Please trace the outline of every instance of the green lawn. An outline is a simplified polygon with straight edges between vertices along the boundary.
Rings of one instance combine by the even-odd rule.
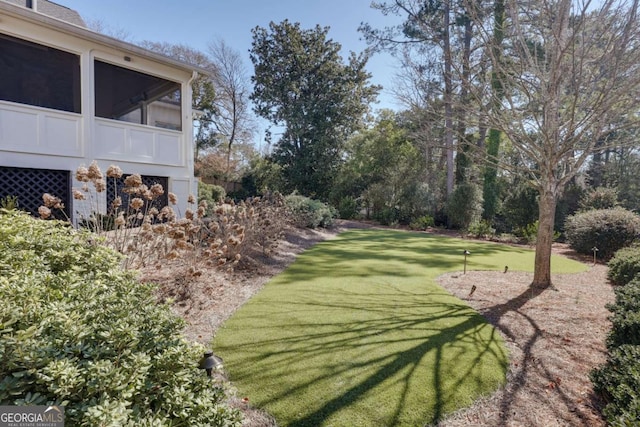
[[[219,331],[214,342],[214,350],[224,358],[225,366],[241,395],[249,397],[251,403],[271,413],[282,426],[418,426],[434,422],[450,412],[470,404],[480,395],[490,393],[504,382],[508,356],[500,336],[479,314],[435,284],[434,278],[447,271],[462,271],[463,249],[469,249],[468,270],[502,269],[509,264],[509,271],[533,269],[533,252],[522,248],[400,231],[354,230],[319,244],[304,253],[283,273],[275,278],[257,295],[232,316]],[[552,262],[555,273],[585,271],[585,265],[555,256]]]

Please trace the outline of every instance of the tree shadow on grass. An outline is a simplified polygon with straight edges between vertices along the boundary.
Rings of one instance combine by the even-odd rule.
[[[385,295],[376,295],[377,300],[358,305],[351,304],[349,296],[346,292],[340,303],[306,303],[302,309],[329,310],[364,312],[365,316],[349,324],[340,325],[340,330],[335,329],[336,325],[329,321],[324,324],[298,325],[299,332],[285,338],[280,336],[269,340],[257,340],[243,349],[268,348],[277,345],[278,350],[256,354],[242,363],[258,364],[277,373],[304,361],[362,347],[363,355],[370,349],[398,346],[402,349],[338,363],[329,370],[276,394],[261,402],[261,406],[296,397],[320,382],[332,381],[351,375],[354,371],[371,372],[320,405],[286,424],[290,426],[318,426],[335,414],[355,404],[391,379],[402,384],[400,396],[394,397],[395,405],[380,425],[409,425],[406,412],[416,411],[416,407],[409,407],[407,402],[415,400],[416,387],[411,385],[420,369],[432,369],[431,384],[422,385],[432,390],[433,400],[423,403],[432,419],[438,420],[451,409],[450,401],[463,382],[467,388],[487,389],[478,367],[489,362],[506,368],[506,356],[501,350],[495,330],[479,315],[463,304],[452,303],[448,304],[435,300],[430,308],[428,300],[415,301],[416,293],[409,293],[398,311],[399,300],[388,300]],[[419,309],[426,309],[432,314],[428,317],[420,316]],[[468,354],[476,354],[472,360],[456,360],[455,356],[468,358]],[[477,378],[478,383],[469,385],[470,378]],[[424,358],[433,359],[435,363],[426,363]],[[443,321],[451,326],[441,328]],[[500,380],[493,379],[496,387]],[[236,346],[235,351],[243,351]]]
[[[313,374],[267,395],[255,403],[268,409],[279,402],[295,399],[321,384],[355,378],[331,395],[303,410],[297,407],[297,418],[285,420],[289,426],[317,426],[339,413],[359,404],[392,381],[402,385],[393,400],[380,403],[394,408],[375,421],[375,425],[415,425],[415,411],[424,415],[424,421],[437,422],[448,412],[470,402],[452,404],[459,387],[471,387],[486,392],[488,388],[481,367],[490,362],[506,370],[507,361],[495,329],[480,315],[464,304],[452,302],[446,293],[410,291],[393,283],[371,283],[366,286],[389,286],[389,292],[368,293],[365,288],[351,293],[348,288],[330,288],[330,292],[342,292],[339,299],[326,300],[327,289],[304,285],[304,292],[297,291],[285,304],[267,298],[288,298],[287,294],[278,294],[253,301],[252,314],[243,315],[254,327],[251,339],[240,340],[221,350],[244,355],[238,358],[228,357],[228,366],[235,380],[274,384],[284,375],[295,377],[302,374],[295,369],[316,369]],[[427,269],[454,270],[459,267],[464,240],[437,237],[437,254],[432,247],[424,248],[425,235],[415,236],[394,231],[376,232],[352,231],[338,239],[322,243],[321,251],[310,250],[301,256],[300,263],[295,263],[273,285],[300,285],[320,277],[359,278],[373,277],[399,281],[414,274],[403,270],[402,265],[417,264]],[[511,310],[517,310],[540,293],[535,288],[508,302],[483,311],[486,317],[499,319]],[[507,256],[514,249],[494,244],[474,244],[475,254]],[[429,383],[419,385],[431,390],[431,399],[416,405],[416,378],[421,378],[425,369],[430,370]],[[299,322],[308,310],[325,314],[321,321]],[[332,314],[349,312],[352,318],[334,322]],[[466,361],[462,343],[473,349],[473,359]],[[320,370],[305,361],[319,359],[326,369]],[[539,328],[534,324],[535,333],[528,345],[532,347],[538,338]],[[338,360],[342,351],[354,356],[352,360]],[[506,397],[502,403],[503,413],[508,413],[510,403]],[[370,263],[367,269],[350,264],[364,261]],[[358,252],[349,249],[349,242],[358,242]],[[394,351],[377,351],[393,345]],[[494,376],[492,386],[498,386]],[[392,251],[383,250],[392,245]]]

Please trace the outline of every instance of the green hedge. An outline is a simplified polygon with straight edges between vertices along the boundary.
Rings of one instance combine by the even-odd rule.
[[[565,232],[567,240],[570,246],[579,253],[586,254],[591,254],[594,247],[598,248],[598,258],[608,260],[620,249],[631,244],[637,237],[640,232],[640,217],[632,212],[622,208],[614,208],[612,209],[592,210],[581,212],[567,218],[565,225]]]
[[[619,249],[608,263],[608,277],[614,285],[623,286],[632,281],[640,272],[640,247],[636,246]]]
[[[612,329],[607,339],[607,347],[609,351],[607,362],[600,368],[592,371],[591,378],[594,385],[594,390],[604,398],[606,405],[603,412],[609,424],[613,426],[629,426],[640,420],[640,278],[636,278],[626,285],[615,289],[616,298],[615,303],[606,306],[611,312]]]
[[[609,348],[614,348],[625,344],[640,345],[640,279],[636,279],[625,286],[615,289],[616,297],[615,303],[606,306],[612,313],[610,319],[612,322],[612,329],[608,338],[607,343]]]
[[[219,384],[206,377],[197,365],[204,348],[187,343],[181,336],[183,321],[171,314],[168,306],[156,304],[150,285],[139,283],[132,274],[119,269],[120,256],[100,245],[90,233],[75,230],[63,223],[37,220],[19,212],[2,210],[0,218],[0,405],[40,405],[57,404],[65,406],[67,425],[189,425],[240,426],[239,413],[225,405],[225,392]]]
[[[640,419],[640,346],[634,345],[624,345],[612,350],[605,365],[591,373],[591,378],[594,384],[594,390],[603,397],[606,403],[603,412],[610,426],[637,426]]]
[[[204,182],[198,182],[198,202],[205,201],[208,206],[208,210],[207,215],[210,215],[213,207],[217,204],[223,202],[226,196],[226,192],[224,188],[218,185],[208,184]]]

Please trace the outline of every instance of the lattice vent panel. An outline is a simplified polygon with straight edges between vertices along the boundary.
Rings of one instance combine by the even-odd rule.
[[[38,215],[38,208],[43,205],[42,194],[49,193],[61,199],[65,206],[65,214],[69,216],[71,202],[70,197],[71,192],[70,187],[70,171],[40,169],[5,167],[0,167],[0,198],[11,196],[17,197],[18,205],[21,210],[27,211],[34,215]],[[57,218],[65,219],[63,214],[59,213],[55,213]]]
[[[107,178],[107,207],[111,206],[116,194],[122,198],[122,207],[125,208],[128,206],[129,195],[123,192],[125,178],[130,175],[123,175],[120,179],[116,180],[112,178]],[[143,175],[141,176],[143,184],[150,188],[153,184],[160,184],[164,189],[164,194],[157,199],[153,201],[152,206],[155,207],[159,210],[168,204],[168,177],[163,177]]]

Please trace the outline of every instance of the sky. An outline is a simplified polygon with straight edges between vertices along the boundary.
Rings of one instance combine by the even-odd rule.
[[[267,28],[271,21],[278,23],[286,19],[292,22],[299,22],[303,29],[314,28],[316,24],[330,27],[328,37],[342,45],[343,56],[347,56],[349,51],[362,52],[367,46],[357,28],[363,22],[371,24],[375,29],[395,24],[399,18],[384,16],[381,12],[370,7],[371,0],[53,0],[58,3],[75,10],[87,21],[99,21],[109,30],[126,34],[130,42],[148,41],[182,44],[206,52],[208,44],[219,37],[243,56],[248,75],[254,73],[248,54],[252,40],[251,29],[257,26]],[[397,70],[397,61],[388,53],[377,53],[370,59],[367,67],[372,76],[371,82],[383,86],[376,108],[399,108],[390,90]]]

